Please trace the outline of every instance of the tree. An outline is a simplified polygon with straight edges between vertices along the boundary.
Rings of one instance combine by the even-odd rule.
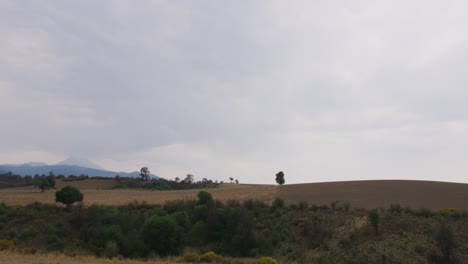
[[[142,167],[140,170],[140,175],[143,181],[144,180],[148,180],[150,173],[149,169],[147,168],[149,167]]]
[[[276,181],[279,185],[283,185],[285,182],[284,175],[283,171],[281,171],[277,173],[276,176]]]
[[[198,198],[198,203],[201,204],[207,204],[208,202],[208,201],[212,200],[212,195],[208,192],[204,191],[200,191],[197,196]]]
[[[53,176],[40,176],[36,177],[35,176],[34,185],[35,187],[40,188],[42,192],[47,189],[54,188],[55,186],[55,180],[53,177]]]
[[[231,177],[229,177],[230,182],[233,183],[234,179]]]
[[[56,202],[60,202],[64,204],[69,208],[70,208],[73,203],[83,201],[83,195],[79,190],[78,188],[71,186],[65,186],[60,190],[55,193],[55,197]]]
[[[179,177],[175,177],[175,181],[178,182],[180,181],[180,178]]]
[[[194,181],[194,175],[190,174],[187,174],[186,179],[185,177],[184,181],[190,184]]]
[[[239,182],[236,178],[235,183],[238,184],[239,184]]]
[[[143,231],[144,240],[150,247],[152,249],[162,256],[164,256],[177,253],[180,242],[180,233],[181,229],[173,217],[169,215],[164,216],[153,216],[146,219],[144,224]]]

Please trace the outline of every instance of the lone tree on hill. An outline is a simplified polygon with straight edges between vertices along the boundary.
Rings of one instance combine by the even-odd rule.
[[[42,176],[38,177],[35,177],[34,184],[34,186],[40,189],[41,189],[42,192],[47,189],[54,188],[55,186],[55,180],[53,176]]]
[[[140,175],[143,181],[144,180],[148,180],[149,178],[150,172],[148,168],[149,167],[142,167],[140,170]]]
[[[56,202],[60,202],[66,205],[67,208],[69,209],[73,203],[83,201],[83,195],[79,190],[78,188],[71,186],[65,186],[60,190],[55,193],[55,197]]]
[[[283,185],[285,182],[284,175],[283,171],[281,171],[277,173],[276,176],[276,181],[279,185]]]
[[[185,177],[184,181],[190,184],[194,181],[194,175],[190,174],[187,174],[186,179]]]

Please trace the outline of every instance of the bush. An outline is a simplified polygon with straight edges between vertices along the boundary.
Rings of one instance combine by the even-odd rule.
[[[455,252],[458,246],[458,244],[453,231],[444,221],[440,226],[439,229],[435,235],[435,239],[442,255],[441,254],[441,259],[443,259],[444,263],[454,263],[455,261]]]
[[[415,215],[421,217],[429,218],[433,216],[433,212],[430,209],[426,208],[421,208],[415,211],[414,212]]]
[[[275,198],[272,204],[272,207],[276,209],[277,208],[283,208],[284,206],[284,202],[283,200],[279,198]]]
[[[348,202],[344,202],[343,207],[343,208],[345,212],[349,212],[351,207],[351,204]]]
[[[167,216],[152,216],[145,220],[143,229],[143,233],[145,241],[150,247],[152,249],[156,250],[157,253],[163,256],[170,254],[177,253],[180,240],[180,228],[174,218],[171,216],[165,215]]]
[[[83,195],[79,190],[78,188],[71,186],[65,186],[60,190],[55,193],[55,197],[56,202],[60,202],[64,204],[69,208],[74,203],[83,201]]]
[[[19,235],[19,239],[22,240],[26,240],[30,238],[33,238],[37,236],[38,232],[35,228],[31,227],[29,227],[22,230]]]
[[[207,204],[208,202],[208,201],[212,200],[212,195],[208,192],[204,191],[200,191],[197,196],[198,198],[198,203],[201,204]]]
[[[64,248],[64,242],[61,240],[55,235],[48,235],[46,238],[47,247],[46,245],[47,250],[54,251],[62,251]]]
[[[195,252],[189,251],[191,252],[185,252],[183,255],[183,260],[184,262],[193,263],[198,262],[199,258],[198,254]]]
[[[221,258],[221,256],[216,254],[215,252],[211,251],[209,251],[200,256],[200,262],[204,262],[209,263],[215,262],[216,260]]]
[[[307,210],[309,207],[308,203],[305,201],[300,201],[298,205],[298,209],[301,210]]]
[[[403,209],[400,204],[391,204],[388,211],[392,213],[402,213],[403,211]]]
[[[0,239],[0,250],[4,250],[12,248],[14,245],[14,244],[12,240],[4,239]]]
[[[374,230],[375,234],[378,234],[381,217],[381,214],[379,209],[374,209],[369,212],[369,216],[368,216]]]
[[[104,252],[104,256],[107,258],[111,259],[119,254],[119,248],[116,242],[114,241],[108,241],[105,248]]]
[[[278,264],[278,261],[275,259],[271,257],[266,256],[259,258],[259,264]]]

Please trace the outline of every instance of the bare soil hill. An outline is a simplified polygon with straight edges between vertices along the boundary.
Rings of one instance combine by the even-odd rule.
[[[329,182],[323,183],[297,184],[285,185],[279,187],[276,195],[289,204],[301,201],[305,201],[311,204],[321,205],[324,204],[329,205],[334,201],[349,202],[352,207],[363,208],[375,208],[380,207],[387,208],[392,204],[399,204],[403,207],[436,209],[451,208],[468,211],[468,184],[441,182],[424,181],[402,180],[371,180],[366,181]]]
[[[272,185],[234,184],[221,184],[218,188],[169,191],[155,191],[144,189],[109,189],[114,181],[108,180],[82,180],[84,181],[61,182],[57,182],[57,188],[67,184],[77,186],[84,195],[84,205],[96,204],[109,205],[124,205],[134,201],[145,201],[152,204],[162,204],[169,200],[187,199],[188,200],[195,199],[197,194],[202,190],[210,192],[214,198],[224,201],[231,199],[243,200],[250,199],[256,199],[268,203],[272,201],[276,187]],[[33,187],[20,187],[12,188],[0,189],[0,202],[3,201],[9,205],[25,205],[36,201],[44,203],[55,203],[55,190],[48,190],[43,193],[40,190]]]

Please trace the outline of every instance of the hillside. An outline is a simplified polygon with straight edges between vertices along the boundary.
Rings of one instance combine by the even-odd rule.
[[[305,201],[311,204],[321,205],[324,204],[329,205],[334,201],[338,201],[342,203],[350,203],[353,207],[370,209],[380,207],[387,208],[392,204],[399,204],[404,207],[437,209],[452,208],[468,211],[468,184],[443,182],[400,180],[374,180],[368,181],[329,182],[323,183],[297,184],[286,185],[279,187],[276,195],[289,204]]]

